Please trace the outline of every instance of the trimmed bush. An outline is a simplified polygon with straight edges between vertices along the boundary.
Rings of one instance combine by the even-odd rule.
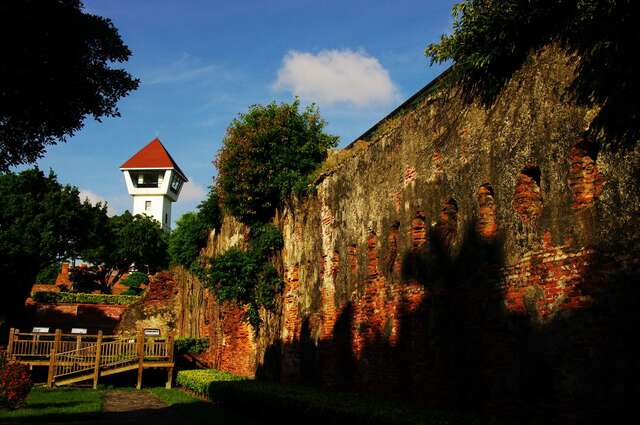
[[[208,348],[209,344],[209,340],[206,338],[180,337],[175,339],[175,343],[174,345],[176,354],[185,354],[189,353],[198,354],[204,352]]]
[[[30,374],[28,366],[11,361],[7,357],[5,352],[0,352],[0,407],[15,409],[19,407],[24,401],[30,392],[32,385]]]
[[[120,295],[98,294],[75,293],[65,292],[53,293],[55,292],[34,292],[32,295],[33,300],[37,302],[54,304],[63,303],[99,304],[127,305],[137,302],[140,298],[140,296],[132,295]]]
[[[211,385],[215,382],[240,381],[246,379],[227,372],[220,371],[213,369],[202,369],[200,370],[183,370],[178,372],[176,380],[177,384],[197,393],[205,395],[209,394]]]

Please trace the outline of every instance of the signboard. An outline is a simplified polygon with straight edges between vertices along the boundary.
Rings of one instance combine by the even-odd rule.
[[[87,334],[87,329],[85,328],[72,328],[71,331],[72,334]]]
[[[49,329],[51,328],[45,327],[33,327],[32,332],[33,333],[49,333]]]
[[[145,328],[144,331],[144,335],[147,336],[160,336],[160,329],[154,328]]]

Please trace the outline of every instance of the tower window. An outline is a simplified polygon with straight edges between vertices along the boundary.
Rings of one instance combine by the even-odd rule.
[[[168,213],[165,213],[165,221],[164,219],[165,225],[168,221]]]
[[[151,201],[145,201],[145,211],[147,211],[151,210]]]

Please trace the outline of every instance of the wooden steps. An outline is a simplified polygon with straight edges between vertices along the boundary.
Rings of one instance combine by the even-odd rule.
[[[70,385],[75,383],[84,381],[88,380],[92,380],[94,376],[93,371],[92,373],[71,378],[64,379],[59,381],[55,381],[55,385],[58,386]]]
[[[141,328],[135,337],[127,336],[104,336],[101,330],[95,335],[73,335],[63,334],[59,328],[53,333],[24,333],[12,328],[9,335],[8,354],[13,360],[31,366],[48,366],[47,383],[48,387],[69,385],[79,382],[92,380],[95,389],[100,377],[137,370],[138,374],[136,387],[140,389],[142,385],[142,371],[148,368],[167,368],[167,388],[171,387],[174,366],[174,340],[172,334],[165,338],[145,335]]]
[[[100,372],[100,376],[107,376],[115,374],[138,369],[138,365],[137,363],[135,364],[131,364],[124,366],[123,366],[116,368],[104,370]]]

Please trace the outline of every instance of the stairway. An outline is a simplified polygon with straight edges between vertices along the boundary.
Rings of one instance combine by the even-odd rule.
[[[99,340],[96,344],[79,349],[53,354],[51,358],[50,376],[49,383],[58,386],[62,386],[89,380],[93,380],[95,385],[99,377],[106,376],[133,370],[139,367],[140,359],[144,356],[140,346],[135,339],[127,339],[123,338],[104,343]]]

